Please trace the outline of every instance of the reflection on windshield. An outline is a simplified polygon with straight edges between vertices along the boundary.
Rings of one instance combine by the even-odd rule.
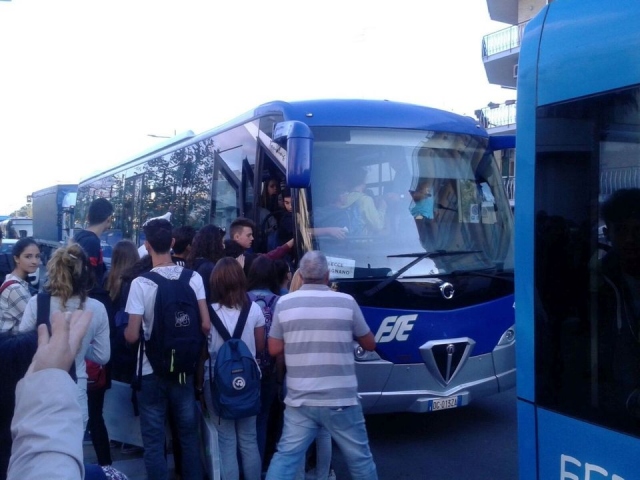
[[[325,252],[331,264],[332,278],[385,277],[395,275],[402,269],[402,276],[432,275],[490,268],[513,269],[512,216],[500,175],[493,157],[486,150],[486,138],[422,131],[331,128],[316,136],[311,190],[305,193],[307,200],[300,203],[299,222],[302,229],[305,249],[319,249]],[[407,256],[439,251],[467,252],[463,255],[426,255],[423,260],[405,270]]]

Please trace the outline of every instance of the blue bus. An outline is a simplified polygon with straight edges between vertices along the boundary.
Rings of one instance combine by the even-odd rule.
[[[516,257],[516,321],[518,332],[517,379],[520,479],[640,479],[640,340],[639,334],[640,274],[640,182],[640,2],[629,0],[560,0],[548,5],[527,25],[519,57],[517,130]]]
[[[148,219],[170,213],[172,224],[199,227],[212,223],[225,228],[237,217],[248,217],[256,223],[254,251],[265,252],[294,235],[296,250],[289,260],[293,266],[305,251],[320,249],[331,262],[331,286],[356,298],[377,341],[377,351],[368,353],[354,347],[360,393],[365,413],[426,412],[465,406],[474,399],[515,387],[515,346],[513,217],[493,152],[513,145],[514,138],[491,137],[473,119],[426,107],[386,101],[348,100],[318,100],[267,103],[221,126],[197,135],[190,131],[105,172],[83,180],[78,186],[76,219],[85,218],[88,205],[95,197],[107,197],[115,207],[113,235],[142,243],[141,225]],[[293,206],[287,231],[282,201],[283,190],[289,188]]]

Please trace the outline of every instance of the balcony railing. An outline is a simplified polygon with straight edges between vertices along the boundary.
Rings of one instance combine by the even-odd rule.
[[[514,206],[515,200],[515,176],[503,176],[503,181],[509,202],[510,202],[511,206]]]
[[[500,127],[515,125],[516,121],[516,105],[515,101],[508,101],[503,104],[496,104],[490,103],[489,106],[483,108],[475,111],[475,113],[481,125],[486,129]]]
[[[524,28],[528,22],[523,22],[523,23],[503,29],[487,35],[483,37],[482,46],[482,51],[483,59],[486,59],[490,56],[501,53],[511,51],[520,47]]]

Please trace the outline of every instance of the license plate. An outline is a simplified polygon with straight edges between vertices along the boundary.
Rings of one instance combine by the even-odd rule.
[[[454,408],[458,407],[458,396],[452,396],[454,397],[449,397],[438,399],[434,399],[430,401],[430,406],[429,411],[437,411],[441,410]]]

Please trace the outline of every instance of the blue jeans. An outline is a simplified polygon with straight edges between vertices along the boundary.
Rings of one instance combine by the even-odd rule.
[[[212,403],[211,396],[211,385],[209,380],[205,380],[204,387],[204,393],[206,405],[218,434],[218,443],[220,459],[220,472],[222,480],[238,480],[240,476],[239,472],[238,451],[240,452],[244,480],[261,480],[261,463],[256,430],[256,416],[233,420],[219,417]]]
[[[296,407],[286,406],[283,431],[277,450],[272,460],[267,475],[267,480],[287,480],[295,478],[296,473],[308,447],[316,436],[320,427],[324,427],[329,433],[340,449],[346,461],[353,480],[377,480],[376,467],[369,448],[367,433],[361,406],[359,405],[340,407],[312,407],[308,406]]]
[[[170,405],[176,421],[180,444],[183,452],[182,463],[182,479],[187,480],[201,480],[203,476],[198,435],[198,424],[196,412],[196,403],[193,376],[188,376],[185,384],[179,384],[152,374],[142,376],[141,389],[137,394],[140,417],[141,432],[144,446],[144,460],[148,479],[166,480],[168,476],[168,469],[165,456],[165,425],[168,405]]]
[[[315,470],[316,480],[327,480],[331,469],[332,449],[332,441],[330,433],[322,426],[318,431],[315,441],[316,455],[316,466]],[[303,461],[299,468],[296,476],[296,480],[305,480],[306,476],[306,470],[305,459],[303,456]]]

